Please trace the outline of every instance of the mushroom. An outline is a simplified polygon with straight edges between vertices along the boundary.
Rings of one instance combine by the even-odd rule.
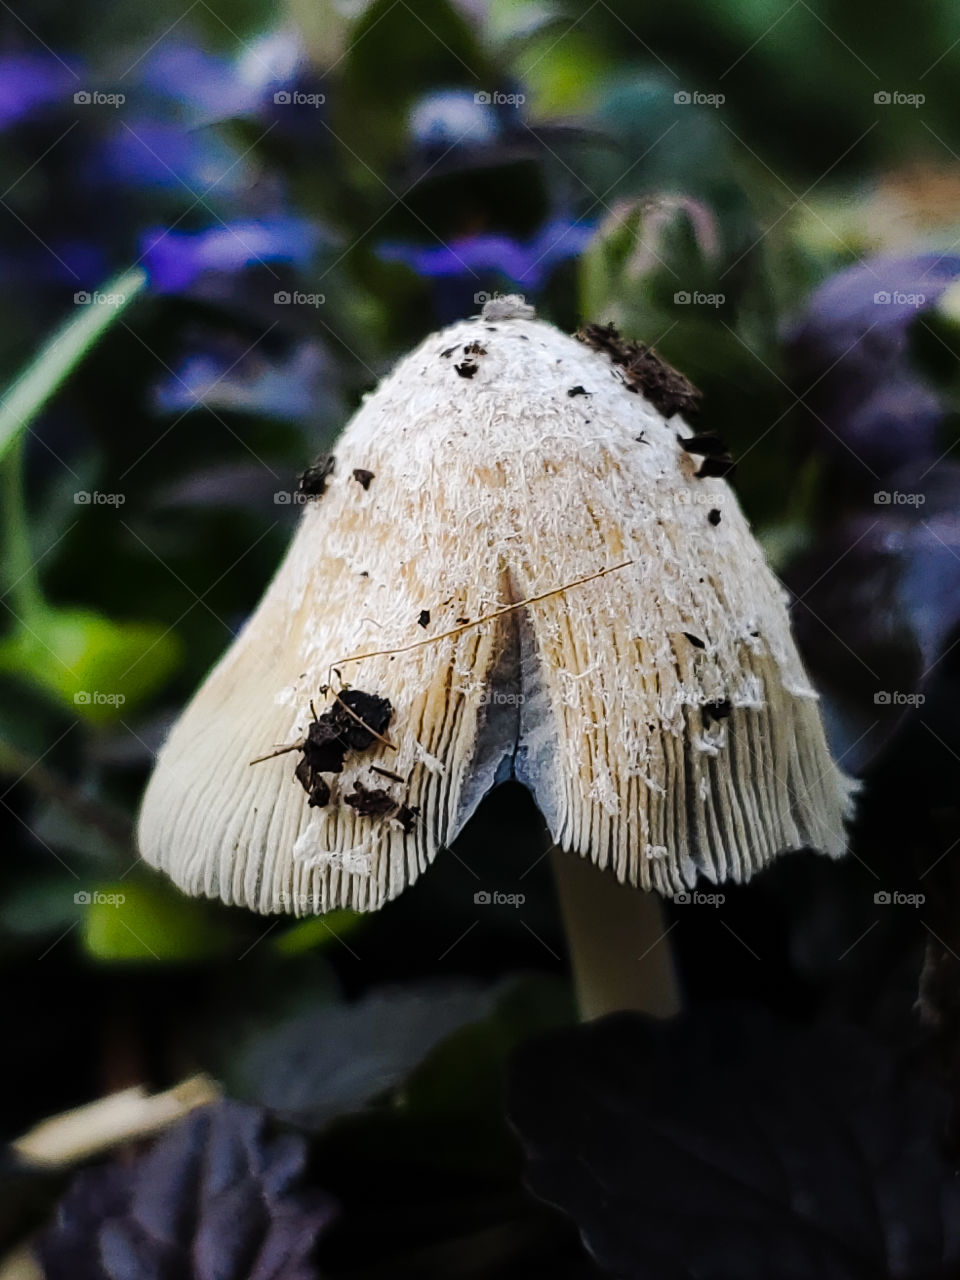
[[[543,321],[518,297],[489,301],[481,315],[429,336],[367,397],[341,436],[321,493],[307,498],[298,531],[260,605],[184,711],[159,755],[138,822],[140,850],[184,890],[267,913],[378,909],[418,878],[498,783],[512,777],[530,789],[551,834],[582,999],[589,1012],[634,1003],[668,1012],[676,1000],[669,964],[661,949],[654,982],[636,990],[638,956],[663,933],[651,891],[668,898],[707,882],[744,881],[782,852],[810,847],[839,857],[854,786],[829,757],[816,698],[791,637],[785,599],[724,477],[733,464],[713,437],[694,436],[679,414],[695,406],[694,390],[652,351],[593,325],[575,339]],[[600,953],[580,964],[584,946]]]

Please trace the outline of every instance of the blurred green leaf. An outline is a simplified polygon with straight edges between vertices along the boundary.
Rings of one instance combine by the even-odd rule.
[[[35,418],[87,353],[120,317],[147,285],[146,271],[135,267],[109,282],[94,296],[94,300],[78,306],[77,311],[46,343],[35,358],[0,398],[0,460],[4,456],[10,444]]]
[[[490,0],[485,17],[485,36],[500,45],[527,36],[565,18],[559,5],[548,0]]]
[[[455,8],[444,0],[405,0],[401,6],[390,0],[378,0],[365,10],[354,28],[348,55],[347,78],[352,89],[370,102],[382,104],[389,112],[392,120],[406,101],[424,92],[425,87],[449,86],[482,79],[489,70],[487,59],[480,49],[471,26]],[[384,118],[380,129],[387,130],[391,121]]]
[[[83,940],[86,951],[96,960],[117,962],[196,961],[224,954],[237,940],[220,909],[211,903],[186,897],[158,878],[149,882],[134,880],[102,884],[91,890],[80,890],[76,900],[83,911]]]
[[[158,623],[111,620],[89,610],[42,608],[15,626],[14,632],[0,641],[0,670],[27,680],[91,723],[100,724],[119,719],[126,711],[161,687],[180,660],[180,646],[175,633]]]
[[[346,910],[339,910],[301,920],[281,933],[273,942],[273,948],[277,953],[287,956],[299,955],[305,952],[324,948],[359,930],[367,918],[363,913]]]
[[[567,117],[591,111],[596,105],[600,95],[604,75],[609,66],[608,59],[592,39],[581,32],[569,32],[561,38],[554,27],[549,27],[528,42],[517,65],[527,90],[527,109],[538,118]]]

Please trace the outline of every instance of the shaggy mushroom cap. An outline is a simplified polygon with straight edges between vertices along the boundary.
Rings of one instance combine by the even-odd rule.
[[[611,870],[620,881],[669,896],[707,881],[744,880],[782,851],[809,847],[839,856],[853,785],[829,758],[817,702],[791,637],[785,598],[724,479],[727,464],[714,439],[692,435],[675,408],[689,404],[693,390],[653,356],[632,362],[610,331],[594,328],[582,342],[541,321],[518,299],[498,299],[481,315],[429,336],[366,398],[335,447],[335,465],[306,507],[288,553],[255,613],[185,710],[162,750],[143,802],[138,834],[142,855],[185,890],[265,912],[379,908],[418,877],[498,782],[514,777],[530,789],[557,845]],[[297,749],[251,764],[282,745]]]

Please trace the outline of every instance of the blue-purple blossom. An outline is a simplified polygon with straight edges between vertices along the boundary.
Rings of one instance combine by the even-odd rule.
[[[180,360],[155,389],[154,405],[160,412],[178,415],[196,408],[246,413],[283,420],[309,422],[333,408],[330,389],[334,381],[329,359],[317,340],[304,340],[296,343],[288,350],[277,353],[262,343],[252,348],[246,338],[216,340],[208,337]]]
[[[192,123],[209,123],[242,115],[258,105],[261,95],[261,87],[244,84],[237,76],[234,64],[226,58],[211,54],[192,44],[163,42],[145,57],[139,78],[143,86],[163,98],[175,103],[178,111]]]
[[[473,148],[490,146],[497,142],[510,127],[512,113],[505,115],[503,110],[468,90],[439,90],[425,95],[410,109],[409,128],[412,142],[427,155],[446,152],[449,148],[462,147]]]
[[[166,188],[191,200],[215,188],[218,200],[239,195],[250,178],[250,167],[226,140],[210,130],[190,130],[174,123],[135,118],[131,121],[122,120],[100,146],[98,156],[101,179],[106,183],[129,186]]]
[[[530,239],[523,241],[506,234],[482,233],[454,239],[448,243],[426,246],[393,243],[379,245],[378,254],[384,261],[403,262],[425,278],[436,280],[454,278],[479,280],[499,276],[531,293],[539,290],[558,263],[579,255],[593,236],[593,223],[553,218]]]
[[[152,50],[144,60],[139,76],[144,87],[176,107],[177,114],[191,124],[210,124],[260,113],[272,102],[275,94],[292,90],[311,77],[304,48],[298,33],[294,29],[280,28],[251,41],[236,58],[230,59],[210,53],[186,42],[165,41]]]
[[[161,293],[179,292],[187,288],[206,272],[233,272],[259,263],[272,262],[287,262],[303,268],[309,264],[319,238],[318,228],[308,220],[294,217],[279,217],[257,221],[239,221],[194,232],[186,232],[157,228],[145,233],[141,242],[142,261],[154,290]]]
[[[8,128],[31,116],[44,106],[72,104],[72,94],[82,87],[77,73],[54,56],[37,53],[0,54],[0,129]]]

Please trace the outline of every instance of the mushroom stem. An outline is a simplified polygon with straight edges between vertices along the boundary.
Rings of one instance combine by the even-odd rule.
[[[619,884],[609,872],[602,871],[580,856],[555,850],[550,854],[566,932],[580,1016],[585,1022],[618,1010],[636,1010],[663,1018],[673,1016],[681,1007],[680,988],[659,896]]]

